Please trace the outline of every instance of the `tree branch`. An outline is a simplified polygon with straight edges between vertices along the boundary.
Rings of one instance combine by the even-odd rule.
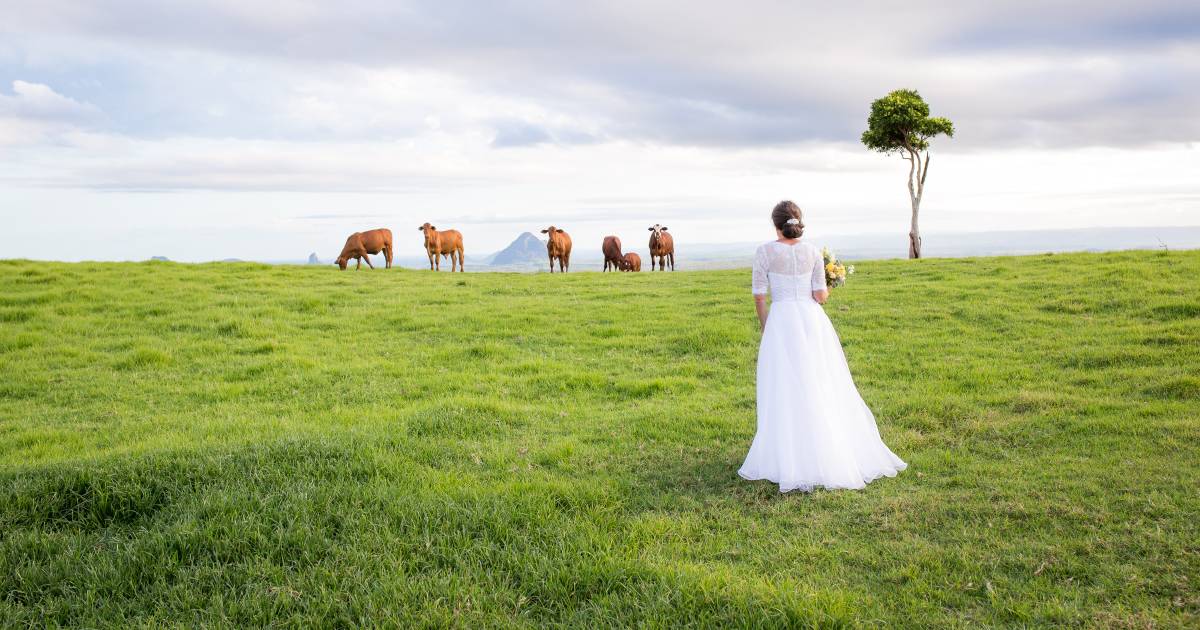
[[[920,182],[923,181],[922,174],[923,168],[921,163],[920,154],[911,144],[906,141],[903,143],[910,156],[916,159],[912,160],[915,168],[916,182]],[[912,188],[913,181],[913,173],[910,171],[910,188]]]
[[[923,194],[923,189],[929,166],[930,156],[928,151],[925,152],[924,164],[921,172],[919,186],[919,191]]]
[[[910,196],[916,198],[916,194],[914,190],[914,175],[916,164],[919,159],[919,156],[913,154],[910,149],[909,156],[905,158],[910,162],[910,172],[908,178],[908,187],[910,192]]]

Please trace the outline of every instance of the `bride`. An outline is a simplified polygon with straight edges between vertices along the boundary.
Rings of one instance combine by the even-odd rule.
[[[855,387],[838,337],[821,306],[828,297],[822,253],[816,247],[800,240],[804,228],[799,207],[789,200],[776,205],[771,216],[779,238],[757,248],[751,281],[756,308],[763,331],[757,363],[757,432],[739,474],[749,480],[767,479],[778,484],[781,492],[794,490],[811,491],[815,488],[860,488],[882,476],[894,476],[908,466],[881,441],[874,417]],[[766,302],[768,290],[772,298],[769,317]]]

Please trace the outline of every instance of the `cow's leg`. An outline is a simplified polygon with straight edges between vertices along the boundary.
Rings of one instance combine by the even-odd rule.
[[[459,248],[458,252],[459,260],[459,271],[460,273],[465,271],[465,251],[463,248]]]
[[[676,270],[675,269],[675,264],[674,255],[673,251],[669,254],[670,260],[670,262],[672,271]]]
[[[364,254],[363,258],[366,262],[368,264],[369,268],[373,270],[374,268],[372,263],[369,257],[369,254]]]
[[[385,256],[386,264],[385,268],[390,269],[392,266],[393,258],[393,254],[391,246],[385,246],[383,251]]]
[[[434,270],[434,254],[433,254],[427,250],[427,255],[429,259],[429,263],[430,267],[429,268],[431,271]]]
[[[356,271],[361,269],[361,257],[356,257]]]
[[[551,256],[549,257],[550,273],[553,273],[554,262],[554,258],[555,257]]]

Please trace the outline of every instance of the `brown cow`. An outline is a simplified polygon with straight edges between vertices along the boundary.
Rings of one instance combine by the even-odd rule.
[[[357,259],[356,270],[361,268],[361,262],[365,259],[369,267],[374,269],[368,255],[383,252],[386,262],[386,268],[391,268],[393,257],[393,239],[391,231],[385,228],[380,228],[363,232],[356,232],[349,236],[343,249],[336,262],[341,270],[345,270],[351,258]]]
[[[456,230],[447,230],[439,231],[427,221],[417,229],[423,232],[425,237],[425,246],[430,263],[430,269],[440,271],[440,263],[441,257],[450,256],[452,267],[451,271],[454,272],[456,260],[459,272],[464,271],[465,258],[462,234]]]
[[[619,238],[615,236],[607,236],[603,238],[602,251],[604,258],[604,266],[603,271],[608,271],[611,265],[612,270],[616,271],[620,269],[622,263],[621,242]]]
[[[673,237],[667,233],[667,227],[656,224],[647,229],[652,232],[649,240],[650,258],[652,265],[652,270],[655,270],[655,258],[658,257],[658,270],[662,271],[665,270],[665,262],[668,258],[673,272],[675,266]]]
[[[631,252],[624,255],[622,262],[621,271],[641,272],[641,258],[637,253]]]
[[[553,226],[541,230],[541,232],[548,235],[547,248],[550,264],[550,272],[553,273],[553,267],[555,259],[559,260],[560,272],[565,273],[569,268],[569,264],[572,245],[571,239],[566,232]]]

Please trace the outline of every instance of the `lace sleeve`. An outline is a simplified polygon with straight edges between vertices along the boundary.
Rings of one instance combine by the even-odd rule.
[[[818,250],[814,248],[811,251],[814,260],[811,281],[811,287],[812,291],[821,291],[827,289],[825,268],[823,254]]]
[[[765,247],[760,246],[756,252],[752,268],[752,293],[756,295],[767,295],[769,287],[769,277],[768,275],[769,263],[768,255]]]

